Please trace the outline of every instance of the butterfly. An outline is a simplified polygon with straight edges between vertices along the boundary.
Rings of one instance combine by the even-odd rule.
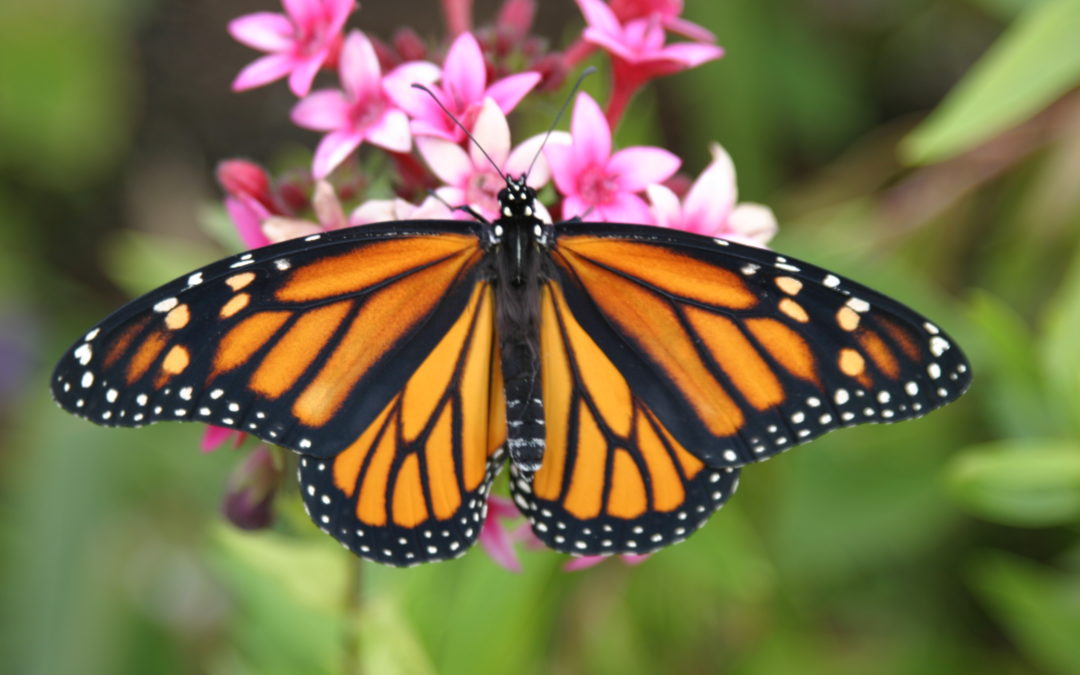
[[[79,339],[61,359],[51,382],[59,406],[100,425],[135,427],[165,419],[195,421],[236,429],[299,453],[298,478],[305,506],[314,523],[362,558],[399,566],[458,557],[475,541],[482,526],[492,479],[509,462],[511,495],[538,538],[555,550],[580,555],[650,552],[686,539],[732,496],[742,468],[841,427],[916,418],[959,397],[972,377],[962,352],[943,330],[895,300],[808,263],[733,242],[656,227],[570,221],[548,225],[536,217],[536,193],[522,178],[508,178],[498,197],[501,215],[495,222],[401,221],[316,234],[226,258],[160,287],[115,312]]]

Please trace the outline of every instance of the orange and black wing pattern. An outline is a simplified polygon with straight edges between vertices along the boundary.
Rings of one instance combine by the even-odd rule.
[[[511,487],[517,505],[530,521],[533,531],[545,544],[559,551],[580,555],[624,553],[644,554],[685,539],[733,494],[738,482],[738,469],[710,467],[683,445],[615,365],[608,349],[603,348],[571,311],[559,283],[549,282],[541,289],[540,340],[546,445],[541,467],[531,478],[518,473],[513,465]]]
[[[188,420],[229,427],[313,457],[329,458],[350,447],[381,418],[427,356],[461,320],[477,292],[483,251],[472,225],[438,221],[353,228],[281,243],[225,259],[174,281],[118,310],[77,342],[60,361],[52,380],[52,393],[62,408],[102,425],[139,426],[160,420]]]
[[[400,390],[388,401],[374,420],[337,456],[325,459],[304,454],[300,458],[299,481],[306,509],[315,523],[358,555],[382,563],[405,566],[460,556],[473,544],[483,526],[490,485],[502,463],[502,450],[506,437],[505,403],[495,333],[494,295],[489,283],[476,284],[465,309]]]
[[[571,314],[629,384],[630,390],[683,448],[710,467],[737,467],[766,458],[836,428],[869,422],[892,422],[920,416],[959,397],[970,384],[970,371],[962,352],[941,329],[905,306],[863,286],[809,264],[736,243],[657,228],[625,225],[558,224],[551,258]]]

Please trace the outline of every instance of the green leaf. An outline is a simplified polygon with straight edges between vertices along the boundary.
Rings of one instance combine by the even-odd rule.
[[[996,617],[1020,648],[1047,672],[1068,673],[1080,673],[1080,651],[1076,646],[1080,625],[1080,577],[1063,575],[1014,556],[1002,554],[987,554],[975,564],[970,573],[970,582],[992,615]]]
[[[208,264],[222,257],[221,250],[187,239],[132,230],[121,230],[110,236],[103,244],[106,270],[113,282],[133,296],[138,296],[193,270]]]
[[[1080,49],[1076,46],[1080,31],[1080,0],[1048,0],[1030,5],[1006,31],[928,118],[905,138],[900,147],[901,156],[910,164],[923,164],[941,161],[972,148],[1035,114],[1080,82]]]
[[[1054,400],[1059,403],[1049,411],[1057,416],[1065,425],[1071,425],[1074,433],[1080,434],[1080,351],[1077,344],[1077,337],[1080,333],[1080,255],[1076,256],[1057,293],[1048,303],[1045,318],[1045,327],[1039,351]]]
[[[957,500],[972,513],[988,520],[1014,526],[1052,526],[1073,522],[1080,518],[1080,445],[1065,440],[1044,439],[1040,440],[1006,440],[970,447],[954,460],[947,474],[952,491]]]

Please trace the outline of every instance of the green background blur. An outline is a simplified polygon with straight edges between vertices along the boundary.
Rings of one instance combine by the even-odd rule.
[[[523,552],[524,574],[507,573],[478,550],[457,561],[401,571],[365,563],[356,597],[357,561],[306,521],[293,485],[285,486],[275,529],[254,535],[231,528],[218,513],[227,475],[243,455],[228,449],[202,455],[197,425],[161,425],[136,431],[100,429],[61,412],[48,400],[47,373],[68,343],[127,298],[232,250],[207,233],[224,229],[212,171],[218,159],[246,155],[273,166],[295,164],[317,139],[286,122],[292,98],[281,83],[243,95],[229,94],[228,82],[255,54],[229,41],[224,23],[243,12],[279,9],[273,0],[3,0],[0,11],[0,669],[14,673],[331,673],[358,662],[371,673],[1080,673],[1080,42],[1080,2],[1073,0],[688,0],[687,16],[717,32],[727,58],[653,85],[636,100],[617,141],[659,143],[678,151],[694,174],[707,162],[707,141],[721,141],[735,157],[742,198],[773,205],[782,227],[772,247],[844,273],[909,303],[948,329],[972,359],[975,385],[961,401],[916,422],[845,430],[746,471],[738,496],[696,536],[634,568],[614,560],[572,575],[559,570],[566,559],[549,551]],[[407,23],[432,40],[442,35],[436,3],[370,0],[350,23],[385,38]],[[537,29],[561,46],[582,24],[570,0],[544,0]],[[492,3],[478,2],[478,23],[490,20]]]

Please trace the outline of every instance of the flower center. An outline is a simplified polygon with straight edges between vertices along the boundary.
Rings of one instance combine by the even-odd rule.
[[[386,103],[379,95],[373,95],[354,102],[350,110],[350,117],[352,121],[354,129],[361,130],[366,128],[381,119],[386,109]]]
[[[612,201],[619,190],[615,177],[608,173],[602,167],[594,166],[582,172],[578,181],[578,193],[582,199],[591,204],[598,205],[608,204]]]

